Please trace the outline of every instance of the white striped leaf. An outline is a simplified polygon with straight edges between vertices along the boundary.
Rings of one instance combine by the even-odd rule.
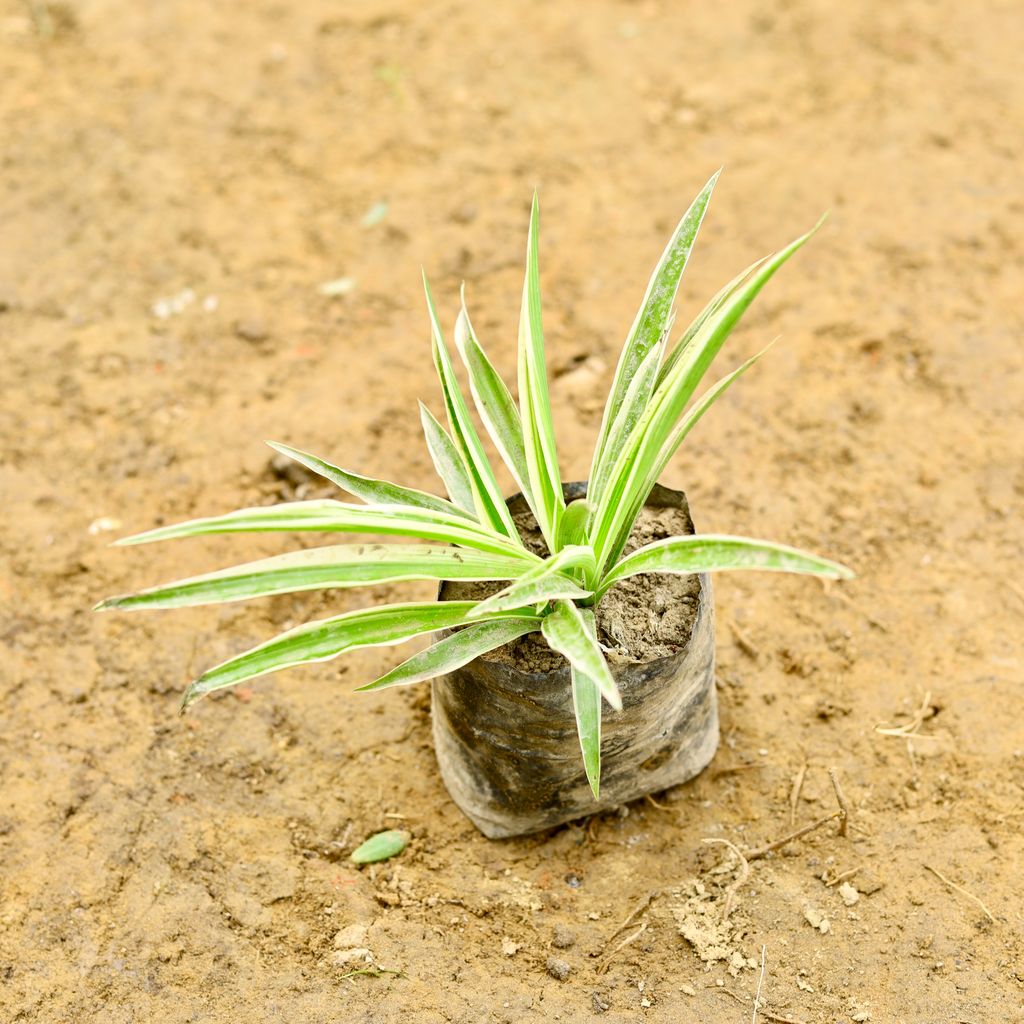
[[[462,457],[448,433],[425,405],[421,401],[420,406],[421,422],[430,458],[452,501],[460,509],[470,516],[476,519],[476,506],[468,470]]]
[[[700,328],[712,314],[718,310],[721,306],[751,274],[770,257],[763,257],[752,264],[726,284],[707,304],[689,326],[679,341],[668,355],[659,372],[657,383],[659,385],[672,370]]]
[[[488,358],[474,331],[466,309],[463,288],[462,306],[455,328],[455,343],[468,372],[471,390],[478,413],[499,453],[536,516],[526,459],[520,413],[508,388]]]
[[[599,799],[601,764],[601,690],[596,680],[572,664],[571,669],[571,683],[574,714],[586,774],[595,799]],[[579,609],[586,629],[596,643],[596,625],[593,612],[589,609]]]
[[[481,602],[474,613],[475,617],[502,611],[509,611],[561,598],[579,600],[589,597],[593,592],[582,587],[567,574],[570,570],[581,569],[584,573],[592,576],[596,574],[596,564],[593,550],[588,546],[570,546],[528,569],[516,578],[511,585]]]
[[[680,282],[720,173],[714,174],[695,199],[678,224],[651,277],[642,303],[622,349],[606,406],[590,475],[591,480],[601,480],[608,473],[600,467],[606,456],[606,444],[638,370],[652,351],[663,347],[671,321],[673,308]],[[643,409],[653,389],[655,373],[651,373],[642,390],[634,389],[632,400]],[[592,497],[597,500],[599,492]]]
[[[206,517],[155,529],[116,541],[116,545],[129,545],[195,536],[242,532],[278,532],[304,531],[362,533],[406,536],[462,546],[505,555],[522,555],[525,549],[503,537],[492,533],[468,519],[431,510],[394,506],[358,506],[330,500],[316,500],[242,509],[218,516]],[[527,552],[527,558],[537,558]]]
[[[539,619],[533,616],[478,622],[460,629],[413,656],[375,681],[356,688],[356,692],[371,691],[399,685],[408,685],[428,680],[450,672],[526,634],[540,629]]]
[[[424,273],[423,280],[432,331],[432,348],[435,365],[441,385],[452,437],[468,472],[479,522],[489,524],[494,531],[518,540],[518,535],[503,495],[489,463],[461,392],[441,330],[427,279]]]
[[[432,509],[455,515],[468,514],[452,503],[431,494],[385,481],[367,477],[344,470],[316,456],[279,442],[267,441],[268,445],[274,450],[299,463],[369,504],[383,504],[404,505]]]
[[[662,354],[662,347],[659,343],[651,349],[635,372],[613,423],[597,455],[588,488],[588,498],[593,512],[600,505],[600,498],[619,456],[627,445],[634,429],[645,411],[658,373]]]
[[[518,373],[519,395],[526,459],[537,521],[550,550],[556,549],[558,521],[564,508],[564,503],[549,398],[542,324],[538,253],[539,211],[538,198],[534,192],[527,243],[527,267],[524,285],[519,331]]]
[[[365,545],[340,545],[300,550],[181,580],[128,595],[109,598],[96,606],[96,610],[164,609],[241,600],[318,589],[343,588],[418,580],[469,580],[514,579],[532,566],[524,557],[497,555],[466,549],[396,544],[369,544]]]
[[[852,571],[841,564],[789,546],[741,537],[708,534],[683,537],[672,537],[643,546],[621,560],[602,581],[599,593],[603,595],[614,584],[627,577],[644,573],[659,573],[690,574],[736,570],[756,570],[807,574],[829,579],[848,579],[854,577]]]
[[[555,604],[555,609],[542,620],[542,633],[552,650],[563,655],[577,671],[590,677],[599,689],[602,695],[615,710],[621,710],[622,704],[617,686],[594,633],[590,631],[582,611],[571,600],[560,600]]]
[[[775,343],[776,339],[736,369],[710,387],[686,412],[673,429],[656,460],[649,466],[645,483],[634,491],[631,515],[625,519],[618,535],[610,547],[607,564],[614,564],[624,549],[636,518],[645,501],[667,465],[687,435],[713,404],[733,383],[766,354]]]
[[[620,454],[596,513],[592,537],[600,567],[606,566],[617,543],[646,496],[644,490],[651,470],[678,420],[710,364],[735,325],[760,291],[777,270],[810,238],[820,225],[820,220],[814,229],[796,240],[767,261],[704,322],[670,373],[657,388],[646,411],[634,430],[630,442]]]
[[[197,700],[213,691],[238,684],[254,678],[294,666],[330,660],[345,652],[361,648],[399,644],[423,634],[464,624],[475,603],[466,601],[392,605],[361,609],[328,619],[313,621],[286,632],[207,671],[188,688],[183,699],[183,710]]]

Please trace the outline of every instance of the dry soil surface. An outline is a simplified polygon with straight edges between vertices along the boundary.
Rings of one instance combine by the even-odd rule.
[[[0,1019],[6,1022],[292,1022],[751,1021],[760,984],[759,1021],[999,1023],[1024,1019],[1022,632],[1022,301],[1022,8],[1017,0],[672,4],[664,0],[539,3],[234,3],[0,2],[0,491],[0,675]],[[746,574],[717,581],[723,745],[707,773],[659,798],[524,841],[486,842],[450,802],[433,763],[425,688],[358,697],[349,691],[403,655],[379,650],[265,680],[177,716],[179,692],[196,671],[303,618],[431,591],[428,586],[290,597],[210,611],[94,616],[98,597],[287,548],[288,538],[238,537],[126,550],[106,546],[121,531],[322,490],[274,463],[261,440],[274,437],[419,487],[435,487],[418,435],[417,397],[437,405],[418,272],[427,266],[448,324],[464,279],[478,330],[503,372],[512,373],[527,206],[535,184],[542,193],[546,324],[564,477],[582,477],[617,352],[668,231],[706,176],[726,165],[682,295],[682,323],[734,272],[832,211],[821,234],[771,285],[719,362],[729,368],[781,332],[784,340],[698,427],[664,479],[687,490],[699,529],[767,536],[838,556],[859,571],[850,586]],[[742,877],[723,839],[749,851],[835,810],[827,768],[836,767],[853,812],[845,837],[835,820],[751,866],[725,921],[726,891]],[[347,858],[363,837],[388,826],[409,828],[413,841],[397,861],[360,871]]]

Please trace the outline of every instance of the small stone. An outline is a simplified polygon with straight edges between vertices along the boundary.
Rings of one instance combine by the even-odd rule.
[[[881,890],[884,886],[884,882],[868,869],[859,873],[854,881],[854,884],[858,892],[863,895],[871,895]]]
[[[457,223],[466,224],[472,223],[476,219],[478,211],[476,206],[467,202],[454,209],[451,213],[451,219]]]
[[[692,985],[688,984],[684,984],[680,986],[680,991],[684,994],[691,997],[696,996],[696,989]]]
[[[334,938],[334,947],[337,949],[349,949],[362,946],[365,942],[367,933],[367,926],[363,924],[353,924],[344,928],[337,932]]]
[[[822,912],[817,908],[807,903],[803,909],[804,918],[811,926],[823,934],[827,934],[830,930],[830,923]]]
[[[849,907],[854,906],[859,900],[860,896],[856,888],[848,882],[844,882],[838,887],[838,892],[844,904]]]
[[[576,934],[570,929],[562,925],[556,925],[553,931],[552,944],[555,948],[562,949],[569,948],[575,944],[577,940]]]
[[[258,319],[252,318],[244,318],[236,322],[234,329],[236,334],[240,339],[252,343],[259,343],[267,340],[269,333],[264,323]]]
[[[336,966],[345,966],[355,963],[363,963],[370,964],[374,961],[369,949],[363,947],[351,948],[353,949],[339,950],[335,951],[331,956],[331,962]]]
[[[559,981],[564,981],[569,975],[571,971],[570,965],[565,961],[555,957],[548,957],[546,963],[546,970],[549,975]]]
[[[521,949],[520,945],[509,938],[506,937],[501,940],[501,949],[503,956],[512,957]]]

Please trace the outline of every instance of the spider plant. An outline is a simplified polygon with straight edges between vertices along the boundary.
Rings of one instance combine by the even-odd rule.
[[[686,436],[709,408],[763,353],[742,364],[693,400],[698,386],[728,335],[768,280],[813,235],[813,230],[744,270],[711,299],[672,348],[669,343],[676,294],[718,175],[704,186],[679,223],[656,267],[619,358],[595,448],[586,498],[565,503],[549,403],[538,267],[538,202],[534,195],[529,225],[518,344],[518,402],[495,370],[470,322],[463,293],[453,341],[466,370],[477,414],[532,511],[548,549],[544,558],[527,549],[516,528],[460,386],[426,277],[424,282],[435,366],[441,386],[447,428],[422,404],[420,411],[429,454],[447,493],[447,498],[354,473],[282,443],[269,444],[361,501],[313,500],[246,509],[156,529],[116,542],[127,544],[245,531],[307,531],[413,538],[417,543],[356,543],[303,549],[103,601],[98,609],[166,609],[325,588],[341,588],[414,580],[491,580],[506,584],[486,600],[409,603],[367,607],[299,626],[209,669],[186,689],[183,709],[211,692],[285,668],[329,659],[358,648],[399,644],[425,634],[451,631],[360,690],[375,690],[422,681],[447,673],[527,633],[540,632],[549,646],[567,659],[582,756],[595,798],[599,791],[602,700],[620,710],[620,694],[596,632],[595,609],[611,586],[641,572],[686,574],[743,569],[796,572],[834,579],[852,575],[843,565],[781,544],[717,534],[671,537],[623,554],[631,530],[653,486]]]

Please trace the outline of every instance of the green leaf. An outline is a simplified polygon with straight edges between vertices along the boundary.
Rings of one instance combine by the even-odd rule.
[[[396,506],[358,506],[330,500],[317,500],[248,508],[217,516],[202,518],[152,530],[116,541],[115,545],[131,545],[180,538],[224,533],[302,531],[362,533],[406,536],[456,545],[504,555],[521,556],[525,549],[463,517],[428,510]],[[527,558],[538,558],[527,553]]]
[[[605,659],[595,634],[590,631],[582,610],[568,600],[559,600],[555,606],[555,610],[542,619],[542,633],[551,648],[565,657],[576,671],[590,677],[599,689],[602,695],[615,710],[621,710],[622,703],[617,686]]]
[[[622,350],[605,410],[590,476],[590,480],[601,479],[600,464],[604,456],[606,443],[638,369],[653,350],[660,348],[666,337],[678,288],[716,183],[721,171],[717,171],[709,180],[683,216],[652,274],[643,301]],[[654,374],[651,374],[643,393],[633,395],[633,401],[644,407],[654,385]]]
[[[753,263],[724,286],[710,301],[692,322],[680,340],[669,354],[659,372],[657,382],[658,386],[671,371],[686,350],[695,335],[711,315],[716,312],[747,278],[770,257],[763,257]]]
[[[647,355],[634,374],[614,421],[601,447],[595,454],[594,466],[588,487],[588,497],[594,510],[598,507],[611,473],[620,455],[627,445],[638,422],[646,410],[659,368],[663,348],[657,344]]]
[[[710,364],[735,325],[760,291],[775,273],[820,227],[820,222],[814,229],[796,240],[764,263],[705,320],[672,369],[655,391],[628,444],[620,454],[601,498],[591,535],[600,568],[607,565],[621,537],[628,529],[647,496],[650,473],[674,427]]]
[[[290,667],[333,659],[345,652],[361,648],[399,644],[422,634],[466,624],[476,602],[465,601],[400,604],[360,609],[331,618],[306,623],[208,670],[188,688],[183,699],[182,710],[211,692]]]
[[[488,523],[494,531],[518,540],[518,534],[502,493],[486,456],[462,395],[441,330],[427,279],[424,273],[423,282],[431,323],[434,361],[441,385],[453,440],[462,457],[463,463],[468,471],[478,519],[483,523]]]
[[[411,834],[405,830],[389,830],[376,834],[365,841],[351,854],[351,860],[357,864],[365,864],[385,861],[401,853],[407,846],[411,839]]]
[[[725,377],[716,382],[691,406],[677,423],[655,460],[648,465],[647,473],[644,484],[634,489],[633,504],[628,515],[624,519],[619,533],[610,547],[606,564],[615,563],[624,549],[635,521],[648,495],[668,463],[690,431],[720,396],[741,376],[766,354],[778,339],[774,339],[771,343]]]
[[[424,404],[420,401],[421,422],[430,458],[452,501],[469,515],[476,519],[476,507],[468,470],[462,457],[448,433]]]
[[[418,653],[376,680],[357,688],[355,692],[372,691],[398,685],[408,685],[428,680],[455,670],[523,635],[540,630],[540,621],[534,616],[519,618],[511,618],[480,622],[461,629],[438,641],[424,651]]]
[[[558,521],[564,508],[564,503],[549,398],[542,324],[538,253],[539,209],[537,194],[534,192],[527,245],[527,263],[519,330],[518,383],[526,459],[537,521],[550,550],[556,547]]]
[[[466,309],[463,287],[461,311],[455,327],[455,343],[468,372],[471,390],[478,413],[499,453],[536,516],[527,465],[520,414],[511,393],[487,356],[474,331]]]
[[[600,791],[601,749],[601,692],[593,678],[571,668],[571,679],[573,706],[578,735],[586,773],[595,800],[599,799]]]
[[[520,556],[497,555],[466,549],[398,544],[370,544],[366,545],[341,545],[300,550],[147,589],[135,594],[109,598],[96,606],[96,610],[163,609],[233,601],[317,589],[354,587],[379,583],[394,583],[415,580],[469,580],[514,579],[531,567],[531,561]]]
[[[583,588],[566,574],[571,569],[580,568],[592,575],[596,573],[596,564],[593,551],[589,546],[570,546],[524,572],[509,586],[481,602],[473,613],[473,617],[517,609],[561,598],[576,600],[581,600],[592,595],[592,591]]]
[[[593,509],[587,498],[579,498],[569,503],[559,523],[558,550],[561,551],[570,546],[585,546],[587,526]]]
[[[590,676],[580,671],[573,665],[571,669],[571,682],[574,713],[585,769],[595,800],[599,799],[601,760],[601,691],[597,682]],[[590,609],[579,609],[586,629],[596,644],[596,626],[593,613]]]
[[[274,450],[299,463],[369,504],[389,504],[425,508],[460,516],[466,514],[454,504],[432,494],[349,472],[313,455],[279,442],[267,441],[268,445]]]
[[[664,573],[689,574],[735,570],[757,570],[806,574],[831,579],[850,579],[854,572],[841,564],[789,546],[741,537],[709,534],[683,537],[673,537],[646,545],[622,559],[602,581],[599,593],[603,595],[615,583],[627,577],[643,573]]]

